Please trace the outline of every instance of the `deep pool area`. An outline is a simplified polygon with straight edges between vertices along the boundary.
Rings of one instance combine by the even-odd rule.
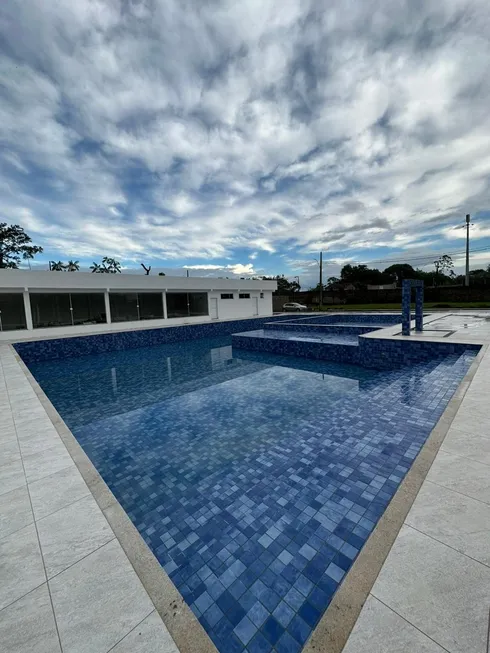
[[[445,408],[476,355],[477,350],[458,351],[390,370],[375,370],[338,363],[232,349],[230,335],[221,337],[172,343],[29,364],[30,369],[221,653],[295,652],[301,650]]]

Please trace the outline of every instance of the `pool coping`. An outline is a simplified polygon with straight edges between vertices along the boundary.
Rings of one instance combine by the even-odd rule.
[[[98,505],[103,513],[136,573],[181,653],[218,653],[217,649],[198,620],[193,613],[128,516],[47,396],[11,343],[10,346],[15,357],[23,371]]]
[[[442,415],[427,439],[399,487],[334,596],[332,601],[304,647],[302,653],[318,653],[323,650],[332,653],[341,653],[344,647],[393,544],[442,444],[476,372],[490,345],[483,344],[481,348],[448,404]]]
[[[425,443],[397,491],[334,596],[332,601],[304,646],[303,653],[318,653],[323,650],[332,653],[341,653],[373,585],[457,412],[469,386],[489,345],[482,344],[479,352]],[[181,653],[218,653],[217,649],[202,626],[109,488],[11,343],[9,343],[15,357],[63,442],[88,487],[107,520],[130,562]],[[394,338],[387,334],[385,338]]]

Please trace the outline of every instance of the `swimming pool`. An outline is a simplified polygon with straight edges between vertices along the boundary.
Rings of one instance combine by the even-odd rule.
[[[337,588],[392,497],[475,356],[476,351],[453,354],[390,371],[377,371],[341,364],[232,350],[230,336],[30,364],[30,369],[221,652],[299,652],[331,600]]]

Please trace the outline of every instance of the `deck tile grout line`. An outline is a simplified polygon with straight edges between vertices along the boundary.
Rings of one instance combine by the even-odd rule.
[[[112,651],[123,641],[147,619],[154,611],[157,615],[158,613],[154,605],[153,608],[138,624],[137,624],[127,633],[110,648],[104,653],[109,653]]]
[[[33,524],[35,520],[33,518],[32,522],[29,523],[22,526],[11,532],[6,535],[1,535],[0,538],[0,542],[6,538],[20,532],[22,530]],[[15,488],[11,491],[13,492],[19,489],[24,486],[20,486],[19,488]],[[2,496],[4,496],[5,495],[0,495],[0,501]],[[4,494],[8,494],[8,491],[7,493]]]
[[[72,463],[58,470],[40,478],[30,482],[31,486],[32,485],[55,475],[62,471],[63,471],[73,466],[77,467],[74,461],[72,459]],[[28,454],[31,455],[36,455],[34,454]]]
[[[116,539],[117,539],[115,535],[111,539],[106,542],[76,561],[47,579],[48,584],[50,582],[69,569],[70,569],[79,563],[98,551],[102,548],[111,543]]]
[[[372,596],[389,610],[395,614],[408,624],[414,628],[419,632],[430,640],[442,649],[448,653],[451,653],[451,651],[445,647],[432,637],[401,614],[374,594],[371,591],[371,596]]]
[[[51,516],[85,499],[89,497],[93,498],[89,489],[89,492],[83,496],[78,498],[71,502],[45,515],[38,519],[36,519],[36,515],[34,513],[34,521],[38,522],[38,523]],[[65,468],[59,471],[64,471]],[[39,480],[45,480],[44,479]]]
[[[44,585],[47,585],[47,580],[44,580],[44,581],[37,585],[21,596],[17,597],[17,598],[1,608],[0,609],[0,615],[4,609],[5,610],[13,605],[30,594]]]
[[[468,456],[463,455],[459,453],[456,453],[453,451],[448,450],[444,448],[444,445],[441,446],[441,451],[448,454],[456,456],[475,463],[483,465],[487,467],[490,467],[490,463],[484,462],[480,460],[476,460],[475,458],[471,458]]]
[[[457,549],[443,541],[438,539],[427,533],[413,526],[407,522],[405,522],[404,525],[409,528],[430,539],[450,549],[456,553],[465,557],[487,568],[490,568],[490,565],[487,564]],[[476,533],[485,532],[488,530],[483,528],[481,531],[476,531],[472,533],[465,533],[465,535],[471,535]]]
[[[490,503],[474,497],[449,487],[443,485],[432,480],[427,478],[426,481],[444,489],[455,493],[478,502],[484,505],[489,506],[490,506]]]
[[[486,653],[490,653],[490,608],[489,611],[489,615],[487,633],[486,652]]]
[[[56,614],[52,598],[51,590],[48,581],[48,575],[46,569],[43,552],[36,521],[34,520],[33,524],[35,529],[38,545],[46,581],[46,584],[51,606],[52,614],[56,630],[58,640],[61,652],[63,652],[63,648],[60,635]],[[29,488],[29,484],[25,470],[24,461],[21,453],[21,460],[24,473],[26,480],[27,491],[32,514],[34,519],[34,511],[32,503],[32,500]],[[19,438],[17,428],[17,426],[14,419],[14,426],[18,442]],[[7,387],[7,392],[10,401],[10,395]]]

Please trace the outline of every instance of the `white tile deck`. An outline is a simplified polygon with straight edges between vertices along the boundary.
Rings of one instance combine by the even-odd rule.
[[[489,628],[490,592],[490,409],[488,390],[490,383],[490,348],[483,358],[428,474],[371,591],[344,649],[344,653],[436,653],[444,651],[451,653],[487,653]],[[431,329],[450,329],[452,334],[443,340],[490,344],[490,315],[468,312],[463,315],[431,316]],[[423,335],[414,335],[410,338],[423,339]]]
[[[178,653],[177,648],[99,507],[82,477],[9,346],[1,345],[0,353],[0,651],[7,653],[119,653]]]

